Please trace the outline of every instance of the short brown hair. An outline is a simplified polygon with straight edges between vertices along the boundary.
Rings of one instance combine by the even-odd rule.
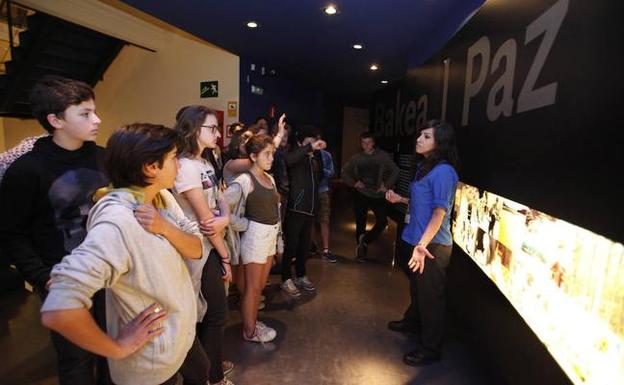
[[[166,154],[179,146],[179,137],[176,131],[165,126],[146,123],[136,123],[119,128],[112,134],[107,143],[105,161],[105,168],[114,188],[133,186],[144,187],[150,185],[143,171],[143,166],[157,162],[162,169]]]
[[[257,155],[269,145],[273,146],[274,145],[272,137],[268,135],[264,134],[259,134],[251,136],[245,145],[245,149],[249,158],[251,158],[251,154]]]
[[[53,133],[54,129],[47,120],[48,114],[53,114],[61,118],[67,108],[73,105],[78,105],[83,102],[96,99],[92,88],[84,82],[54,75],[46,75],[41,78],[33,87],[30,93],[30,103],[32,114],[49,133]]]

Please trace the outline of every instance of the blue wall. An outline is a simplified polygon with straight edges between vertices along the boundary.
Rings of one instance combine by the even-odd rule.
[[[258,61],[248,58],[240,57],[240,120],[247,125],[253,124],[258,116],[268,116],[271,106],[276,106],[276,114],[270,125],[284,112],[288,115],[288,120],[295,128],[303,124],[313,124],[320,129],[329,146],[329,150],[333,153],[335,158],[339,161],[342,144],[342,112],[343,104],[339,98],[315,85],[309,80],[314,78],[314,74],[310,74],[310,79],[299,79],[266,62]],[[263,95],[252,94],[251,89],[252,85],[263,89]],[[255,64],[255,71],[251,70],[251,63]],[[262,75],[262,67],[265,67],[265,75]],[[270,72],[274,68],[276,72],[273,76]]]
[[[258,116],[268,116],[271,105],[276,107],[276,119],[283,112],[287,113],[289,119],[295,124],[313,124],[321,127],[325,122],[324,115],[323,94],[320,89],[316,89],[312,86],[287,75],[269,64],[241,57],[240,62],[240,120],[248,125],[252,124]],[[263,89],[263,95],[252,94],[251,89],[252,85]],[[270,74],[270,70],[276,70],[275,76]],[[265,70],[265,76],[260,72],[263,66]],[[255,71],[251,70],[251,64],[255,64]]]

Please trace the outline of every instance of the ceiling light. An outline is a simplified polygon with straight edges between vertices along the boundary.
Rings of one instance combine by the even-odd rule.
[[[381,84],[388,84],[388,81],[386,80],[381,80]]]
[[[257,22],[253,21],[248,21],[246,24],[247,27],[250,28],[257,28],[259,26]]]
[[[353,44],[353,48],[357,50],[359,50],[363,49],[363,45],[358,43],[354,43],[356,44]]]
[[[328,15],[335,15],[337,12],[338,11],[335,5],[331,4],[324,9],[324,12]]]
[[[375,64],[373,64],[370,66],[370,70],[375,71],[379,69],[379,66]]]

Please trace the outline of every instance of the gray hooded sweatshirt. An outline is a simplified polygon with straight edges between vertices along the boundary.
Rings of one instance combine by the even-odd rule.
[[[197,315],[196,300],[188,270],[180,254],[164,237],[152,234],[143,229],[135,218],[133,211],[138,204],[136,196],[129,192],[117,190],[109,193],[99,200],[91,210],[87,223],[87,236],[83,243],[52,269],[50,290],[41,311],[49,311],[92,307],[92,295],[102,288],[106,288],[107,333],[112,339],[117,337],[121,326],[126,324],[152,303],[157,303],[167,310],[168,315],[163,323],[164,333],[148,343],[136,352],[124,359],[108,359],[112,379],[117,385],[134,384],[154,385],[162,383],[174,375],[181,366],[195,338],[195,324]],[[161,209],[161,215],[178,226],[182,218],[176,218],[169,210]],[[195,225],[193,233],[201,239],[201,235]]]

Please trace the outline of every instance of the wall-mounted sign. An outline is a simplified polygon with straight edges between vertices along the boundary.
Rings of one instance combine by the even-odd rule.
[[[264,89],[261,87],[253,85],[251,85],[251,93],[257,95],[263,95]]]
[[[236,117],[238,113],[238,103],[235,101],[229,101],[231,102],[227,102],[227,111],[228,117]]]
[[[203,82],[200,82],[200,98],[203,98],[218,97],[218,81],[207,81]]]

